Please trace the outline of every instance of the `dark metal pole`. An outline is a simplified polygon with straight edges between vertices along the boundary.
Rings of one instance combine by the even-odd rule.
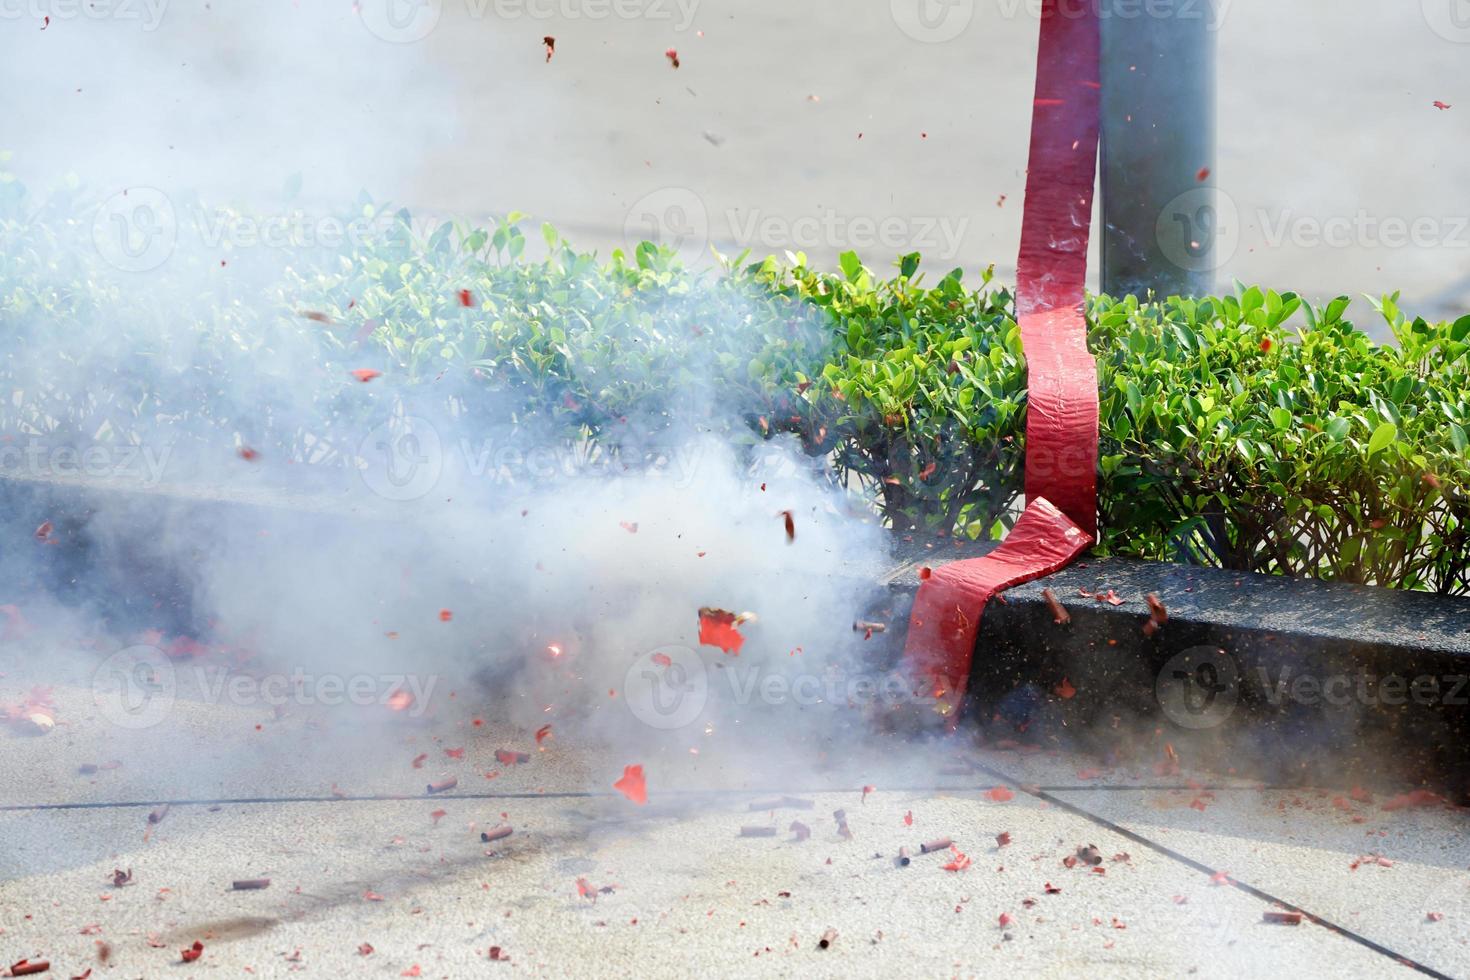
[[[1101,19],[1101,228],[1102,290],[1110,295],[1203,295],[1212,292],[1222,229],[1215,193],[1216,65],[1217,0],[1098,0]]]

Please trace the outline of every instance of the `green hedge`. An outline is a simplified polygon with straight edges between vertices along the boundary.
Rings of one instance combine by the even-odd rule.
[[[488,229],[448,222],[420,237],[403,214],[369,242],[335,252],[293,255],[285,276],[213,275],[214,257],[177,255],[141,289],[104,269],[85,245],[91,222],[82,201],[56,195],[40,206],[0,180],[0,325],[7,338],[0,431],[125,440],[153,431],[242,440],[281,455],[328,465],[349,458],[365,431],[392,409],[443,413],[476,427],[595,449],[637,467],[690,428],[713,429],[748,445],[785,435],[834,462],[834,481],[863,492],[894,531],[999,537],[1018,512],[1025,450],[1026,377],[1011,295],[985,272],[978,290],[965,286],[958,269],[927,285],[912,254],[884,279],[845,254],[838,273],[813,271],[801,254],[747,265],[745,255],[703,275],[682,268],[671,252],[646,243],[604,261],[572,249],[548,226],[530,251],[516,214]],[[1348,321],[1346,297],[1316,309],[1292,294],[1241,288],[1227,297],[1147,303],[1099,296],[1089,301],[1090,348],[1098,355],[1101,396],[1101,551],[1454,593],[1470,592],[1470,315],[1448,324],[1405,319],[1390,296],[1377,305],[1398,343],[1377,345]],[[386,375],[365,387],[346,374],[362,366]]]

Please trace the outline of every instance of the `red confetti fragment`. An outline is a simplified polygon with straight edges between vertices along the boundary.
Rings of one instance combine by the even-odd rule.
[[[238,454],[240,458],[248,462],[256,461],[260,456],[260,452],[248,446],[241,446],[238,450]]]
[[[438,617],[441,622],[450,622],[453,617],[452,609],[444,608],[438,612]]]
[[[937,468],[937,462],[932,461],[920,471],[919,478],[921,480],[926,480],[936,472]]]
[[[1436,100],[1432,103],[1435,108],[1443,111],[1452,108],[1451,105],[1439,100]]]
[[[674,69],[678,69],[680,66],[680,60],[676,49],[670,48],[665,51],[665,56],[670,62]]]
[[[1386,811],[1396,811],[1402,809],[1430,806],[1444,801],[1442,797],[1428,790],[1417,789],[1408,793],[1395,796],[1384,802],[1380,808]]]
[[[1054,689],[1054,693],[1062,699],[1070,699],[1075,696],[1077,692],[1075,687],[1071,684],[1068,678],[1064,677],[1061,683]]]
[[[876,787],[873,785],[863,785],[861,792],[861,802],[865,804],[866,796],[875,791]]]
[[[470,289],[461,289],[458,293],[459,302],[465,307],[471,307],[474,301]]]
[[[1217,886],[1230,884],[1231,880],[1226,871],[1219,871],[1212,874],[1209,880],[1211,884]]]
[[[34,536],[41,541],[46,541],[51,535],[54,529],[53,521],[47,520],[35,529]]]
[[[1259,346],[1261,351],[1264,353],[1269,353],[1274,345],[1270,338],[1263,338]]]
[[[380,376],[383,373],[375,369],[365,368],[355,369],[350,372],[359,382],[366,383]]]
[[[951,861],[943,866],[943,870],[951,872],[959,872],[968,869],[972,863],[970,858],[966,855],[958,850],[956,846],[951,846],[951,851],[954,856]]]
[[[430,812],[431,819],[435,825],[445,816],[447,815],[447,811],[441,809]]]
[[[497,749],[494,754],[496,761],[504,765],[517,765],[524,762],[528,762],[530,758],[528,754],[504,749]]]
[[[672,660],[667,654],[661,653],[654,653],[651,657],[652,662],[660,666],[667,667],[672,666]]]
[[[913,822],[912,810],[908,810],[905,814],[903,819],[905,826],[912,826]]]
[[[371,890],[366,890],[363,895],[364,900],[374,902],[380,902],[384,900],[383,896]]]
[[[539,745],[552,734],[552,724],[546,724],[536,731],[534,737],[535,742]]]
[[[985,793],[985,797],[995,802],[1007,802],[1014,798],[1014,792],[1007,788],[1002,786],[998,786],[991,789]]]
[[[1430,922],[1437,922],[1442,921],[1444,917],[1443,913],[1437,912],[1428,912],[1426,915],[1426,920]]]
[[[613,787],[635,804],[644,805],[647,801],[647,791],[644,773],[642,765],[627,765],[622,778],[614,783]]]
[[[933,573],[932,568],[925,566],[919,569],[919,578],[922,580],[927,580],[931,578]]]
[[[1006,928],[1013,924],[1014,920],[1012,916],[1008,913],[1001,913],[998,918],[1000,928]]]
[[[555,50],[556,38],[553,36],[543,36],[543,44],[545,47],[545,60],[548,64],[552,59]]]
[[[619,521],[620,525],[626,532],[636,534],[639,526],[637,522]]]
[[[699,609],[699,643],[703,645],[715,646],[725,653],[737,656],[746,638],[737,629],[737,615],[722,609],[707,607]]]
[[[364,956],[372,955],[375,951],[374,947],[369,943],[363,943],[358,946],[357,951],[359,955]]]
[[[496,961],[509,961],[510,958],[508,954],[505,954],[500,946],[491,946],[488,952],[489,959]]]
[[[421,968],[418,964],[414,964],[408,969],[402,972],[399,976],[408,977],[419,977],[423,974]]]
[[[1208,179],[1211,174],[1210,168],[1204,167],[1197,172],[1196,177],[1197,182],[1203,182]]]
[[[195,941],[191,947],[181,950],[181,955],[182,961],[187,963],[195,961],[199,959],[205,948],[201,941]]]
[[[1049,882],[1044,883],[1044,890],[1045,894],[1059,894],[1062,890],[1060,887],[1056,886]]]
[[[585,877],[579,877],[576,881],[576,886],[580,897],[587,898],[596,901],[597,893],[597,889],[589,883]]]
[[[786,537],[789,542],[795,540],[795,530],[793,513],[789,510],[780,511],[780,515],[784,517],[784,525]]]
[[[997,844],[997,848],[1008,846],[1013,842],[1009,832],[1002,832],[996,836]]]
[[[453,759],[463,759],[466,749],[462,747],[455,749],[445,749],[444,751],[446,756]]]

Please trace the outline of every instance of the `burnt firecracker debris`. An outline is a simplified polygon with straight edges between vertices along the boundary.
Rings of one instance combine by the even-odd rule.
[[[246,879],[233,881],[232,885],[232,889],[237,891],[252,890],[260,890],[268,888],[271,883],[271,878],[259,878],[257,879]]]
[[[46,960],[31,961],[26,958],[10,966],[10,976],[17,977],[48,972],[51,964]]]
[[[834,928],[828,928],[822,934],[818,941],[818,948],[824,950],[830,947],[836,940],[838,936],[838,931]]]
[[[1042,594],[1049,607],[1056,625],[1065,625],[1071,622],[1071,617],[1052,589],[1044,588]]]
[[[150,812],[147,818],[148,825],[158,825],[167,815],[170,809],[169,803],[156,808]]]
[[[450,777],[445,779],[428,785],[426,790],[428,794],[435,794],[447,791],[456,787],[458,783],[457,777]]]
[[[912,862],[908,848],[901,847],[895,859],[895,864],[899,867],[907,867]]]
[[[1274,910],[1268,910],[1263,913],[1263,919],[1264,923],[1296,926],[1301,924],[1303,917],[1301,912]]]
[[[952,840],[948,837],[944,837],[922,844],[919,851],[924,854],[932,853],[949,849],[953,844]]]
[[[513,832],[513,828],[508,825],[502,825],[481,833],[480,838],[482,842],[491,842],[503,839],[511,836]]]
[[[853,629],[855,632],[876,633],[882,633],[886,632],[886,624],[877,622],[862,621],[860,620],[853,623]]]

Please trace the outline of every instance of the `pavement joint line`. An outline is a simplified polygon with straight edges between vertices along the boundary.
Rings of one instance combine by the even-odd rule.
[[[1156,852],[1193,870],[1213,877],[1222,872],[1097,814],[1071,803],[1037,787],[1028,788],[1001,773],[976,765],[981,769],[1037,799],[1042,800]],[[1231,886],[1256,898],[1301,914],[1310,921],[1374,952],[1393,959],[1400,964],[1439,980],[1454,980],[1454,978],[1416,960],[1412,959],[1358,933],[1261,889],[1236,879],[1223,872]]]
[[[560,791],[556,792],[511,792],[428,795],[392,795],[388,794],[217,798],[211,799],[171,799],[0,804],[0,813],[139,808],[164,806],[179,807],[313,803],[391,802],[520,799],[616,799],[621,794],[605,791]],[[821,789],[749,789],[663,790],[661,796],[680,797],[794,795],[824,795],[862,792],[858,786]],[[1262,791],[1262,787],[1161,785],[1133,786],[1031,786],[1038,792],[1165,791],[1219,792]],[[988,787],[926,786],[879,787],[874,793],[984,793]],[[1012,778],[994,774],[994,778],[1012,782]]]

